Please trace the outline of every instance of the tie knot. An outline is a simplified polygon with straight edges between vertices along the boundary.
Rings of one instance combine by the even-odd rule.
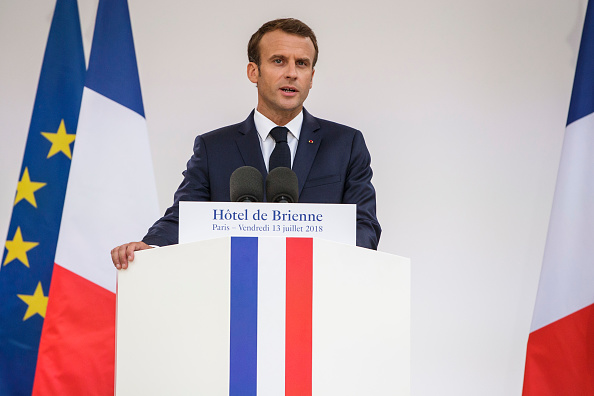
[[[285,127],[275,127],[270,131],[270,135],[272,136],[276,143],[281,142],[287,142],[287,137],[288,129]]]

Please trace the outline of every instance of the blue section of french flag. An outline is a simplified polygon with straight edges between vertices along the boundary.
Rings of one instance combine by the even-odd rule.
[[[98,93],[122,105],[144,117],[144,108],[142,98],[130,18],[127,1],[121,0],[100,0],[98,8],[98,17],[96,23],[85,86]]]
[[[588,3],[582,34],[572,93],[567,123],[568,125],[594,112],[594,23],[593,6]]]

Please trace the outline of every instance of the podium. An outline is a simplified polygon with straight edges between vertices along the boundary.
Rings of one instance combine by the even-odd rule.
[[[128,270],[117,272],[116,396],[139,395],[405,395],[410,395],[410,259],[371,250],[313,238],[255,237],[226,237],[137,252]]]

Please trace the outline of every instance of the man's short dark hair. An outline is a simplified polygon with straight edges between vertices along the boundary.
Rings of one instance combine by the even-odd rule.
[[[312,64],[314,68],[318,58],[318,46],[316,37],[312,29],[304,23],[297,19],[291,18],[284,18],[267,22],[260,27],[258,31],[253,34],[248,43],[248,56],[249,62],[254,62],[259,67],[261,62],[259,45],[262,38],[265,34],[276,30],[280,30],[286,33],[297,35],[303,37],[310,38],[314,46],[315,50],[314,58]]]

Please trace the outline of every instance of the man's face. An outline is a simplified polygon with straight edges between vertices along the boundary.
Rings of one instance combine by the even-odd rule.
[[[313,44],[309,38],[286,33],[280,30],[275,30],[264,35],[259,43],[260,55],[260,68],[254,62],[248,63],[248,77],[250,81],[257,84],[258,92],[258,111],[279,125],[284,125],[300,112],[311,87],[314,73],[313,62],[315,51]]]

